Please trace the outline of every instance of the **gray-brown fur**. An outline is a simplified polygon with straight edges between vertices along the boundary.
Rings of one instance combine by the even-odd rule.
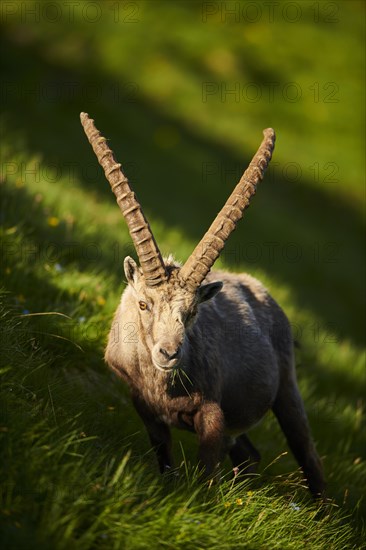
[[[161,471],[171,466],[169,426],[198,431],[200,442],[200,459],[210,475],[226,450],[230,454],[234,467],[245,466],[247,459],[258,460],[259,456],[246,438],[238,437],[259,421],[269,409],[273,409],[297,459],[306,474],[311,491],[315,494],[323,492],[324,488],[320,462],[311,439],[303,404],[297,388],[294,366],[292,334],[286,316],[259,281],[245,274],[237,275],[221,272],[210,272],[201,288],[217,280],[223,283],[223,289],[209,300],[198,305],[197,290],[193,293],[180,286],[178,275],[180,267],[176,264],[166,262],[170,275],[169,281],[162,287],[151,289],[144,284],[143,275],[131,259],[127,258],[125,272],[129,282],[115,316],[106,351],[106,361],[129,385],[135,405],[145,423],[158,456]],[[170,362],[155,349],[169,345],[171,355],[179,348],[180,356]],[[166,365],[164,373],[154,363],[153,350],[157,353],[158,366]],[[131,322],[136,329],[135,337],[126,337],[126,332],[130,333]],[[142,311],[139,307],[140,300],[148,304],[148,309]],[[185,319],[196,311],[196,315],[186,324]]]
[[[194,252],[183,267],[170,258],[163,261],[137,200],[138,215],[145,220],[143,229],[152,252],[154,280],[149,279],[150,268],[145,252],[136,247],[141,262],[141,253],[144,264],[139,268],[131,257],[125,258],[124,269],[128,284],[123,294],[115,315],[105,355],[108,364],[130,387],[133,402],[146,427],[152,444],[156,451],[161,473],[172,466],[170,426],[186,429],[197,432],[199,443],[199,461],[207,475],[212,475],[225,454],[229,453],[235,471],[252,469],[260,456],[246,435],[247,430],[259,421],[270,408],[275,413],[292,451],[303,470],[313,496],[323,495],[324,485],[321,464],[312,441],[304,407],[297,386],[294,364],[292,335],[287,317],[259,281],[245,274],[209,271],[217,256],[248,202],[270,159],[274,144],[273,130],[267,132],[259,150],[235,191],[237,195],[232,219],[229,200],[214,222],[215,236],[223,228],[218,244],[202,242],[203,252]],[[125,183],[123,174],[111,182],[110,173],[118,169],[111,152],[87,115],[82,114],[83,126],[114,190]],[[206,254],[205,247],[212,245],[216,250]],[[130,232],[134,225],[134,219],[128,221]]]

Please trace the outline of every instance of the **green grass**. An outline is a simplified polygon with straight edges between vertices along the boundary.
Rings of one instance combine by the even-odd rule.
[[[268,475],[265,482],[259,478],[233,487],[230,479],[210,488],[202,488],[191,468],[180,467],[180,479],[158,477],[152,464],[153,457],[133,432],[130,404],[119,394],[118,387],[101,367],[92,369],[84,351],[77,349],[71,353],[63,341],[54,340],[54,335],[40,326],[40,320],[55,328],[54,314],[39,317],[21,313],[20,308],[11,304],[11,295],[2,292],[2,334],[3,366],[1,370],[1,387],[2,419],[0,436],[2,440],[1,506],[3,543],[6,548],[131,548],[299,548],[306,542],[312,548],[359,548],[346,508],[342,511],[334,504],[323,509],[312,505],[296,474]],[[361,473],[343,463],[342,474],[346,471],[353,481],[361,483]]]
[[[364,531],[366,473],[364,303],[363,214],[364,151],[361,132],[362,106],[361,2],[338,2],[338,22],[315,21],[307,2],[301,2],[303,17],[293,24],[278,16],[273,23],[222,22],[220,13],[203,23],[201,2],[155,2],[138,2],[138,22],[115,22],[107,3],[97,25],[86,21],[79,2],[71,24],[64,15],[57,26],[40,17],[38,24],[20,13],[2,20],[3,74],[1,196],[1,420],[0,515],[4,548],[259,548],[362,548]],[[332,505],[320,511],[310,500],[282,434],[270,414],[250,433],[263,458],[259,477],[232,488],[227,463],[224,467],[222,484],[209,488],[199,485],[194,470],[197,444],[193,435],[175,431],[175,452],[181,476],[160,478],[143,427],[131,405],[126,387],[112,376],[103,362],[103,350],[114,310],[124,285],[123,257],[133,253],[127,230],[79,123],[79,111],[88,111],[110,142],[135,186],[163,253],[186,259],[229,193],[259,142],[262,128],[273,125],[278,137],[272,166],[243,222],[231,237],[217,265],[236,271],[246,270],[261,279],[288,314],[301,347],[297,352],[298,379],[317,446],[322,456]],[[202,100],[206,82],[215,86],[256,83],[264,94],[259,102],[225,100],[217,93]],[[285,101],[281,90],[294,81],[304,94],[300,102]],[[331,82],[338,85],[337,103],[326,103],[323,86]],[[264,96],[271,82],[279,83],[272,103]],[[295,162],[301,173],[297,179],[287,163]],[[319,82],[319,101],[315,101],[313,84]]]

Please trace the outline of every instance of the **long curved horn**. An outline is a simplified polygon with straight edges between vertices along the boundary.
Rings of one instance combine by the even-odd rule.
[[[121,170],[121,164],[117,163],[113,155],[112,151],[107,144],[105,139],[95,127],[94,122],[87,113],[81,113],[80,117],[83,128],[94,151],[100,164],[103,168],[106,176],[116,197],[118,204],[125,219],[140,262],[147,286],[156,286],[167,280],[167,274],[163,260],[149,225],[144,215],[141,207],[126,177]]]
[[[251,198],[255,194],[257,184],[263,179],[264,173],[271,159],[274,148],[275,140],[275,131],[271,128],[263,130],[264,138],[257,152],[253,158],[250,164],[224,206],[202,239],[184,265],[180,271],[180,278],[186,284],[193,289],[197,288],[205,278],[224,247],[226,241],[232,232],[236,227],[237,222],[242,218],[243,212],[249,205]]]

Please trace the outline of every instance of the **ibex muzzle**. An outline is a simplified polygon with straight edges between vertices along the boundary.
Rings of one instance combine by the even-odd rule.
[[[302,400],[298,390],[294,365],[293,342],[289,323],[284,313],[260,282],[246,274],[232,274],[225,272],[211,272],[211,268],[249,203],[270,161],[274,147],[275,135],[272,129],[265,130],[263,141],[246,171],[205,235],[183,266],[171,259],[163,259],[140,205],[112,152],[88,115],[82,112],[80,121],[110,184],[125,219],[139,259],[140,268],[131,257],[125,258],[124,269],[128,283],[116,312],[105,355],[107,363],[130,387],[133,402],[145,425],[157,456],[161,473],[172,466],[170,425],[197,432],[199,443],[199,462],[208,476],[213,475],[224,455],[229,454],[235,471],[250,471],[259,460],[259,454],[245,434],[271,408],[276,416],[314,496],[323,495],[324,483],[321,464],[312,440]],[[125,326],[136,326],[137,338],[127,339],[122,331]]]

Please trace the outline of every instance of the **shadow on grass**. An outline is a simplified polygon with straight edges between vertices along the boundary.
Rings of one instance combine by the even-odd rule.
[[[94,447],[95,456],[107,449],[111,456],[119,457],[121,452],[130,447],[136,460],[143,460],[153,472],[157,469],[144,428],[127,395],[127,388],[109,373],[103,363],[100,342],[90,342],[83,353],[71,345],[65,346],[64,341],[54,340],[49,334],[58,332],[57,322],[52,318],[43,320],[43,325],[30,323],[29,339],[36,337],[43,347],[52,353],[53,361],[49,366],[50,372],[39,371],[39,383],[27,379],[23,386],[38,388],[38,399],[43,398],[45,410],[44,414],[53,415],[61,422],[81,412],[78,424],[85,434],[96,436]],[[311,396],[313,407],[307,406],[311,425],[321,454],[329,453],[331,458],[335,442],[352,441],[347,452],[352,458],[362,454],[363,441],[360,433],[353,432],[353,427],[348,417],[343,412],[348,403],[354,404],[355,396],[360,394],[359,383],[353,379],[347,370],[337,373],[329,381],[329,376],[320,364],[312,366],[310,370],[302,369],[301,378],[314,389]],[[25,272],[24,258],[12,254],[11,275],[4,278],[7,288],[16,294],[23,293],[31,299],[27,303],[37,311],[46,303],[50,310],[59,309],[63,311],[77,307],[78,300],[72,293],[62,291],[46,277],[41,277],[30,264]],[[49,226],[40,206],[24,188],[3,187],[7,215],[6,225],[11,227],[19,222],[20,217],[23,221],[23,230],[36,250],[40,250],[49,243],[50,235]],[[284,439],[276,423],[276,429],[269,430],[262,426],[255,429],[255,443],[264,456],[264,465],[285,448]],[[178,464],[182,454],[178,442],[183,441],[184,453],[190,463],[195,464],[197,449],[197,441],[195,437],[174,430],[175,454]],[[62,255],[62,246],[69,238],[67,226],[58,226],[56,236],[52,233],[52,242],[58,241]],[[290,454],[287,461],[273,469],[273,475],[296,468],[296,461]],[[76,235],[81,250],[87,246],[90,237],[79,228]],[[101,272],[113,265],[114,257],[107,252],[102,258]],[[83,255],[73,257],[74,267],[81,270],[87,268]],[[330,494],[341,498],[338,481],[330,489]],[[329,457],[326,466],[331,472],[333,467],[327,464],[333,460]],[[59,370],[67,373],[65,378],[59,374]],[[44,329],[45,335],[39,334]]]
[[[60,289],[47,274],[41,276],[38,268],[40,259],[36,254],[24,255],[25,250],[5,241],[5,250],[11,250],[12,254],[4,257],[2,262],[3,278],[6,288],[16,295],[24,294],[27,298],[26,307],[32,312],[40,311],[40,304],[44,311],[58,311],[73,316],[75,321],[81,314],[87,317],[92,315],[93,311],[88,309],[88,304],[83,305],[81,311],[78,294]],[[51,241],[58,244],[61,257],[63,257],[63,246],[70,238],[66,225],[54,228],[58,231],[50,236],[49,226],[40,206],[24,187],[19,189],[6,185],[2,187],[3,195],[3,203],[7,208],[6,226],[12,227],[19,222],[19,215],[23,221],[23,229],[28,238],[29,250],[46,250]],[[313,402],[316,403],[326,399],[326,405],[334,402],[334,410],[344,407],[347,402],[354,403],[356,396],[360,395],[360,384],[348,371],[332,373],[332,380],[320,364],[308,367],[300,366],[299,373],[301,378],[309,381],[314,390]],[[97,343],[93,338],[90,342],[82,336],[82,331],[77,331],[65,352],[65,340],[52,340],[54,350],[59,350],[60,355],[65,356],[69,354],[73,363],[72,369],[81,369],[78,378],[82,379],[84,370],[88,377],[94,369],[103,376],[108,375],[102,359],[103,353],[99,338]],[[59,319],[49,318],[33,319],[37,323],[38,339],[43,332],[67,335],[68,323],[58,325]],[[318,419],[322,425],[326,422],[332,422],[332,437],[336,436],[337,440],[341,440],[348,431],[348,425],[334,425],[327,411],[325,418],[322,412],[323,405],[311,411],[311,416]],[[112,250],[108,247],[101,259],[99,267],[102,273],[111,269],[115,261]],[[84,250],[90,241],[90,235],[85,235],[79,227],[74,237],[80,245],[79,250]],[[84,256],[75,254],[72,260],[73,267],[81,273],[86,267]],[[110,319],[106,319],[104,328],[106,336],[109,329]],[[80,343],[85,350],[81,352],[75,348],[74,343]],[[63,265],[68,269],[67,258]],[[305,356],[304,360],[308,363],[309,357]],[[7,274],[7,267],[12,271]],[[338,394],[341,387],[342,393]]]
[[[70,68],[55,60],[49,63],[40,47],[31,43],[23,47],[5,38],[3,46],[9,53],[3,61],[5,68],[5,121],[14,137],[14,149],[42,155],[44,164],[54,163],[62,170],[72,167],[74,176],[88,189],[113,201],[109,188],[80,126],[79,111],[88,111],[104,134],[112,139],[112,146],[118,159],[126,162],[126,170],[145,209],[164,221],[165,225],[176,227],[197,243],[202,236],[250,160],[250,156],[238,158],[227,145],[200,134],[193,121],[187,122],[171,117],[139,94],[137,87],[122,97],[114,97],[112,90],[128,89],[131,83],[116,81],[107,76],[99,66]],[[255,200],[255,212],[250,211],[242,225],[231,237],[223,255],[225,263],[233,269],[254,271],[258,267],[289,287],[298,307],[313,311],[325,326],[331,325],[335,333],[360,345],[364,342],[363,278],[364,264],[360,248],[363,223],[352,207],[308,181],[301,180],[301,184],[284,181],[274,170],[270,172]],[[75,94],[61,94],[58,100],[42,97],[42,91],[55,85],[64,90],[73,83],[77,84]],[[109,101],[105,98],[90,99],[84,91],[93,88],[112,94]],[[101,260],[100,268],[113,273],[111,259],[108,255]],[[16,85],[21,67],[26,68],[22,85]],[[258,128],[258,144],[262,136]],[[279,135],[277,147],[282,147]]]

